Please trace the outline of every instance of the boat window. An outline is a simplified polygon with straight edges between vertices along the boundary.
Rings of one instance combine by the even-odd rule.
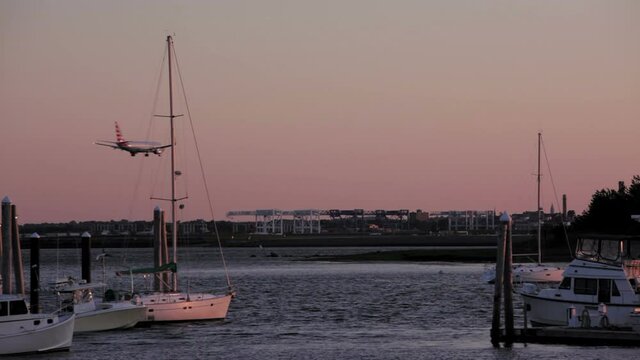
[[[569,277],[564,277],[562,281],[559,286],[559,289],[570,289],[571,287],[571,278]]]
[[[613,282],[609,279],[599,279],[598,282],[598,303],[609,303],[611,300],[611,284]]]
[[[8,302],[4,301],[3,301],[1,302],[0,303],[0,316],[7,316],[8,314]]]
[[[616,281],[612,281],[612,296],[620,296],[620,293],[616,284]]]
[[[618,262],[620,259],[621,245],[621,241],[610,241],[602,240],[600,247],[600,255],[602,259],[607,260],[613,262]]]
[[[578,246],[577,254],[579,258],[592,259],[596,259],[598,252],[598,241],[591,239],[580,239]]]
[[[580,239],[577,247],[576,256],[578,259],[615,265],[621,265],[622,255],[628,253],[623,250],[623,242],[619,240],[604,240],[584,239]]]
[[[627,244],[627,250],[630,258],[634,260],[640,259],[640,243],[638,242],[628,241]]]
[[[597,294],[597,279],[575,278],[574,281],[574,294],[593,295]]]
[[[18,301],[11,301],[10,304],[10,315],[18,315],[27,314],[28,310],[25,302],[21,300],[16,300]]]

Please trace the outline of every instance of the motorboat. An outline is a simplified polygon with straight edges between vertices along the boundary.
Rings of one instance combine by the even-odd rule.
[[[526,316],[533,326],[568,326],[571,319],[578,319],[581,327],[607,326],[631,327],[638,316],[640,309],[640,238],[613,236],[591,236],[578,239],[574,260],[565,269],[561,283],[556,287],[540,289],[533,284],[524,284],[521,293],[526,310]]]
[[[140,321],[144,320],[146,315],[146,308],[138,297],[128,301],[124,300],[102,301],[94,297],[94,289],[104,287],[104,285],[97,283],[76,282],[72,279],[62,282],[58,282],[55,289],[62,301],[62,308],[76,315],[75,326],[74,332],[86,332],[133,328]]]
[[[49,314],[31,313],[25,299],[18,295],[0,295],[0,355],[35,353],[69,350],[72,343],[75,320],[75,313],[59,315],[55,313]]]

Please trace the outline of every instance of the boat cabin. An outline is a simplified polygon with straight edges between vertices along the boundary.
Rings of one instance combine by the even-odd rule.
[[[24,299],[16,297],[14,298],[4,299],[0,299],[0,317],[29,314],[29,312],[27,304]]]
[[[581,299],[585,301],[600,303],[625,303],[631,301],[635,301],[640,293],[640,239],[624,237],[626,238],[582,238],[578,240],[575,255],[575,260],[567,267],[562,282],[558,285],[558,290],[571,291],[576,299]]]

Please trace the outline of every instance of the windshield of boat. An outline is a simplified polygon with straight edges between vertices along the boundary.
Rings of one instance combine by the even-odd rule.
[[[580,239],[578,243],[578,247],[576,252],[576,256],[578,259],[602,263],[614,265],[622,265],[622,259],[625,255],[623,252],[623,241],[619,240],[586,239]]]

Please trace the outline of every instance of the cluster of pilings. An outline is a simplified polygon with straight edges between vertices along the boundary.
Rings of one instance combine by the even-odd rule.
[[[2,294],[18,294],[25,295],[23,266],[17,219],[17,213],[15,205],[13,205],[8,197],[4,197],[2,201],[1,208],[2,228],[0,240],[1,245],[0,250],[1,272]]]
[[[499,347],[502,339],[505,347],[511,347],[515,339],[513,306],[512,251],[511,217],[505,212],[500,216],[501,232],[497,242],[496,272],[495,281],[495,287],[493,303],[493,313],[491,333],[491,342],[494,347]],[[502,294],[504,294],[504,321],[505,329],[503,338],[500,327],[501,323],[501,306]]]
[[[153,240],[154,256],[154,266],[156,269],[169,263],[169,252],[168,248],[165,215],[164,211],[157,207],[154,210],[153,232],[154,236]],[[165,292],[172,289],[171,283],[173,280],[169,273],[165,271],[159,273],[155,273],[153,286],[155,291]]]

